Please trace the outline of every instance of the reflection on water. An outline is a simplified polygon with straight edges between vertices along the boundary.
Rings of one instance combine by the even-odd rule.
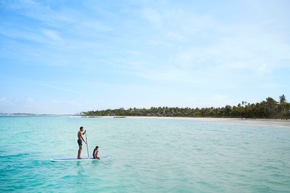
[[[290,166],[290,130],[280,127],[249,125],[242,125],[230,123],[196,121],[192,120],[132,119],[78,119],[67,117],[28,117],[19,119],[15,117],[1,118],[0,126],[3,136],[0,143],[1,179],[0,191],[32,192],[169,192],[289,192]],[[76,134],[81,124],[88,130],[89,147],[100,146],[100,156],[111,155],[110,157],[99,160],[68,162],[51,162],[50,159],[55,158],[75,157],[78,147],[76,140]],[[86,156],[87,150],[83,148],[82,156]]]

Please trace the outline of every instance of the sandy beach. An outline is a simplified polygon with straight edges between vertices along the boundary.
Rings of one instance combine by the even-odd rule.
[[[290,120],[272,119],[248,119],[230,118],[201,118],[183,117],[132,117],[128,116],[125,118],[139,118],[158,119],[171,119],[190,120],[206,121],[213,122],[225,122],[241,124],[251,124],[258,125],[275,126],[279,126],[290,127]]]

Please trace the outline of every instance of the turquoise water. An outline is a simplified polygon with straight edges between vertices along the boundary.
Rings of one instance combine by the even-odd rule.
[[[1,140],[0,147],[1,170],[0,181],[0,192],[7,192],[117,192],[126,192],[130,193],[143,192],[157,193],[164,192],[180,193],[189,192],[203,193],[218,192],[228,193],[239,192],[276,192],[290,192],[290,127],[284,127],[264,126],[190,120],[158,119],[135,119],[50,117],[0,117]],[[101,160],[74,162],[51,162],[50,159],[55,158],[76,157],[78,147],[76,141],[76,136],[80,126],[84,126],[87,131],[90,155],[95,145],[100,145],[100,155],[110,155],[110,157]],[[81,156],[87,157],[87,150],[85,145]]]

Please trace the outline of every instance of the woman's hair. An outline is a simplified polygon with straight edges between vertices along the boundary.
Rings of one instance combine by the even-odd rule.
[[[97,146],[94,148],[99,148],[99,146]]]

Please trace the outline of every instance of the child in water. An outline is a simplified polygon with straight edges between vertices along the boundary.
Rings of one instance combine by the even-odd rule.
[[[98,150],[99,146],[96,146],[94,150],[93,151],[93,158],[96,159],[100,159],[100,157],[98,155]]]

